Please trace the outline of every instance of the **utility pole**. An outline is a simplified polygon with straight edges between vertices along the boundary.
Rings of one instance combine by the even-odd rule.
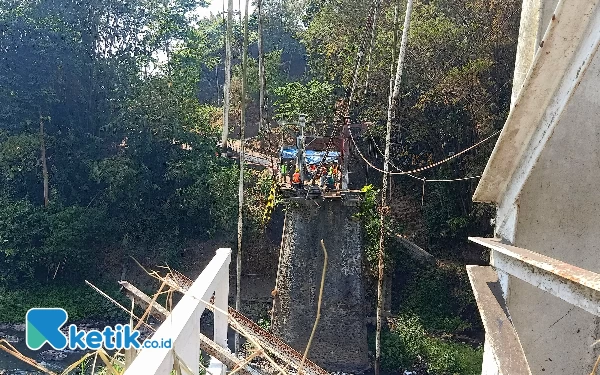
[[[244,163],[245,141],[246,109],[247,72],[247,57],[248,35],[248,20],[249,0],[245,0],[244,37],[242,51],[242,77],[241,110],[240,133],[240,138],[239,169],[240,169],[238,194],[239,198],[238,221],[238,243],[236,265],[236,310],[241,312],[241,273],[243,225],[244,182]],[[238,355],[240,346],[239,337],[239,332],[235,333],[235,351]]]
[[[382,317],[383,301],[384,295],[383,290],[384,268],[385,253],[384,251],[385,243],[386,225],[385,220],[388,213],[388,208],[387,203],[388,191],[390,148],[392,123],[395,119],[395,113],[397,109],[400,90],[400,86],[407,45],[410,21],[413,5],[413,0],[408,0],[405,16],[401,45],[396,70],[395,78],[393,81],[393,90],[390,90],[388,109],[385,150],[384,157],[384,167],[380,213],[380,232],[378,262],[378,282],[377,287],[376,344],[375,375],[380,375],[381,353],[381,339]],[[390,77],[390,88],[392,88],[392,77]]]
[[[225,50],[226,55],[225,62],[225,70],[224,95],[223,120],[222,137],[221,139],[222,153],[227,153],[227,146],[229,130],[230,95],[231,85],[231,65],[232,57],[231,48],[232,30],[233,16],[232,18],[233,10],[233,0],[228,0],[227,23],[226,27]]]

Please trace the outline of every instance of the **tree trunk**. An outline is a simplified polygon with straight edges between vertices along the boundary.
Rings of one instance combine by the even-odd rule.
[[[390,148],[391,134],[392,124],[395,119],[395,111],[397,107],[400,90],[400,85],[406,52],[408,33],[413,4],[413,0],[408,0],[405,17],[401,46],[398,58],[393,88],[390,92],[388,106],[386,137],[385,151],[384,156],[384,167],[380,213],[380,221],[381,227],[380,232],[378,262],[377,308],[376,347],[375,370],[375,374],[379,375],[380,371],[382,314],[384,294],[383,292],[384,270],[385,252],[384,252],[386,228],[387,205],[388,191]],[[392,88],[391,82],[392,78],[390,78],[390,88]]]
[[[263,36],[263,17],[262,10],[263,0],[257,0],[258,24],[258,49],[259,57],[258,55],[259,81],[259,132],[268,133],[268,125],[266,122],[265,94],[266,86],[264,53]]]
[[[352,107],[352,104],[354,100],[355,92],[358,82],[359,75],[363,57],[366,46],[366,38],[363,38],[358,50],[357,53],[351,89],[348,98],[348,114]],[[368,17],[367,21],[366,30],[370,30],[373,25],[373,18],[375,10],[377,7],[378,0],[376,0],[371,12]]]
[[[365,86],[364,91],[364,95],[366,95],[368,91],[369,80],[371,63],[372,56],[373,46],[375,42],[376,34],[376,27],[377,17],[379,10],[379,5],[380,1],[378,0],[375,3],[375,8],[373,12],[373,15],[371,27],[371,36],[369,46],[368,56],[366,70]],[[395,42],[393,46],[395,47]],[[395,53],[392,55],[395,56]]]
[[[45,143],[44,120],[40,113],[40,145],[41,157],[43,180],[43,190],[44,206],[47,207],[49,203],[49,177],[47,165],[46,150]]]
[[[225,58],[225,77],[224,88],[223,123],[221,143],[223,153],[227,152],[227,145],[229,133],[229,123],[230,101],[231,77],[231,63],[232,59],[231,46],[232,33],[233,13],[233,0],[228,0],[227,24],[226,27],[225,50],[226,55]]]
[[[238,219],[238,243],[236,265],[236,310],[241,312],[241,273],[243,224],[244,183],[244,163],[245,141],[246,111],[247,72],[247,57],[248,35],[248,22],[249,0],[245,0],[244,37],[242,51],[242,77],[241,110],[240,133],[240,148],[239,157],[240,169],[238,194],[239,198]],[[239,353],[240,344],[239,341],[239,332],[235,333],[235,352]]]

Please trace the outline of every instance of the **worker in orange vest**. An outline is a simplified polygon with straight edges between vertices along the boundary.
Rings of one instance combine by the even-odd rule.
[[[339,191],[339,167],[337,163],[335,164],[334,164],[332,168],[331,173],[335,182],[335,189],[338,189]]]
[[[295,188],[299,188],[302,186],[302,182],[301,178],[300,171],[299,169],[296,169],[294,174],[293,175],[292,180],[292,184]]]

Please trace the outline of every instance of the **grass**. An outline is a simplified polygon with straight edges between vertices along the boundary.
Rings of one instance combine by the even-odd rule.
[[[482,330],[481,324],[465,270],[463,265],[456,263],[440,263],[435,267],[416,267],[411,264],[405,264],[406,260],[401,259],[398,264],[399,268],[407,271],[402,276],[395,288],[397,305],[392,306],[397,318],[392,319],[388,330],[382,334],[382,369],[387,372],[395,373],[405,371],[424,370],[431,375],[468,375],[481,373],[483,354],[483,348],[454,341],[449,337],[475,335]]]
[[[482,358],[483,354],[482,348],[474,348],[467,344],[452,342],[430,335],[423,326],[421,320],[415,315],[406,314],[394,319],[389,331],[384,332],[382,336],[382,369],[387,372],[396,372],[406,370],[411,370],[416,367],[426,367],[429,375],[468,375],[481,373]]]
[[[14,289],[0,288],[0,323],[24,323],[26,312],[32,307],[57,307],[64,308],[69,315],[69,321],[94,320],[108,321],[126,318],[126,314],[86,285],[83,283],[74,285],[63,284],[53,285],[28,285],[22,288]],[[116,285],[101,285],[100,288],[125,306],[129,306],[127,299],[121,296]]]

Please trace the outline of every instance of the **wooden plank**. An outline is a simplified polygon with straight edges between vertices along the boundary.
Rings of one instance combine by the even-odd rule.
[[[494,358],[493,362],[487,361],[483,366],[496,365],[496,369],[484,368],[483,372],[489,371],[507,375],[518,374],[522,375],[531,374],[527,361],[515,330],[507,315],[504,301],[496,272],[490,266],[467,266],[468,274],[486,334],[486,350],[491,350]]]
[[[157,319],[164,320],[169,314],[168,310],[156,302],[152,300],[149,296],[144,293],[128,282],[126,281],[118,281],[122,288],[122,292],[130,298],[133,298],[134,302],[144,309],[146,309],[151,303],[153,308],[150,312],[151,315]]]
[[[580,268],[556,259],[525,249],[505,244],[498,239],[486,238],[468,238],[472,241],[492,249],[491,264],[495,267],[509,274],[529,283],[595,315],[600,317],[600,274]]]
[[[429,253],[411,241],[402,236],[398,234],[395,234],[395,238],[400,242],[407,251],[407,252],[413,259],[423,263],[433,265],[436,263],[436,259]]]

